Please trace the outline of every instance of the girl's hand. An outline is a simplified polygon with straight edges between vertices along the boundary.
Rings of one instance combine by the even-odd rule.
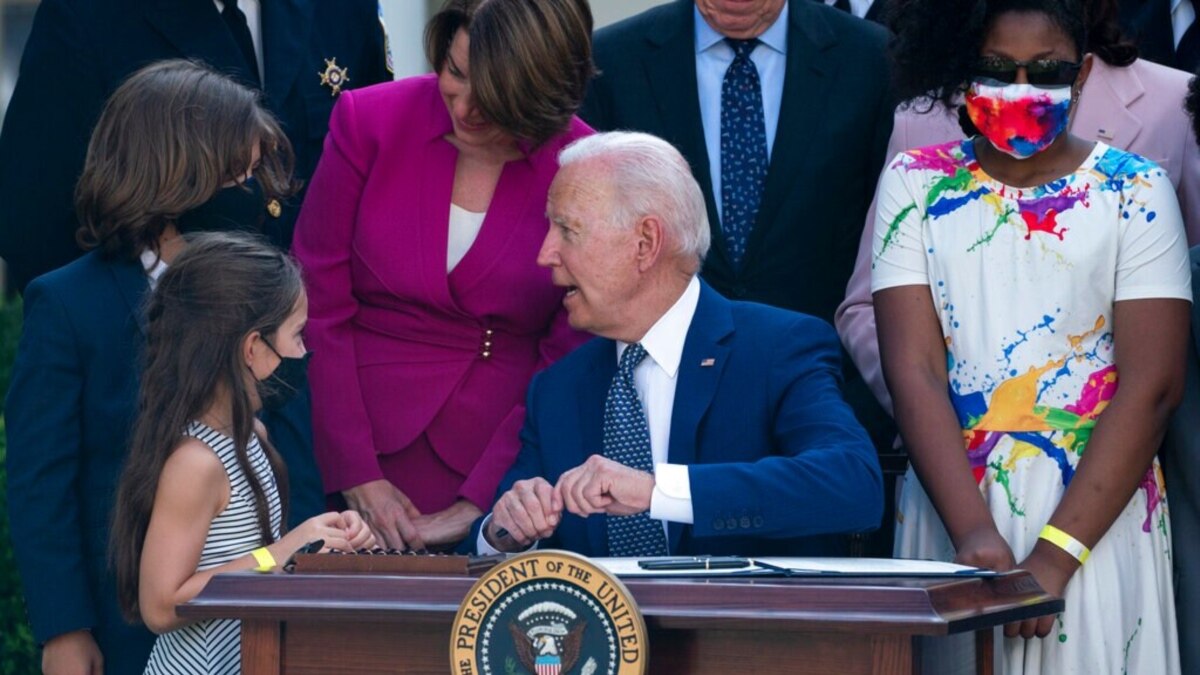
[[[1030,572],[1044,591],[1058,599],[1064,596],[1066,587],[1074,573],[1080,566],[1075,558],[1052,544],[1039,540],[1031,553],[1018,567]],[[1057,614],[1006,624],[1004,631],[1006,637],[1042,638],[1050,634],[1053,628]]]
[[[376,547],[377,541],[374,535],[358,512],[351,510],[347,510],[340,513],[344,524],[347,540],[352,550],[369,549]]]
[[[1008,572],[1016,567],[1014,556],[1010,547],[1000,534],[992,521],[971,531],[956,544],[957,555],[954,560],[955,563],[988,569],[998,572]]]
[[[286,535],[277,543],[283,550],[274,553],[276,559],[281,561],[286,559],[302,546],[308,543],[319,539],[324,541],[326,550],[332,549],[351,550],[346,528],[342,514],[335,512],[328,512],[306,520]]]

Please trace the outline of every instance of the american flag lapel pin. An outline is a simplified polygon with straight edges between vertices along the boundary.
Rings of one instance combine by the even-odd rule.
[[[711,367],[715,365],[715,358],[704,358],[700,363],[700,367]]]

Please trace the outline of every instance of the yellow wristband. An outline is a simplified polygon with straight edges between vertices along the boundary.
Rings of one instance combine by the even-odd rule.
[[[259,564],[254,570],[261,572],[265,572],[273,570],[276,566],[276,562],[270,551],[265,546],[252,551],[252,555]]]
[[[1072,536],[1054,526],[1047,524],[1040,533],[1039,538],[1055,545],[1076,559],[1081,565],[1085,563],[1091,553],[1090,549]]]

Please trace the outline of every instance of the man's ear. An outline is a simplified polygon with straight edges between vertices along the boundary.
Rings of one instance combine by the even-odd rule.
[[[665,229],[661,220],[658,216],[650,215],[642,218],[636,226],[638,266],[639,270],[644,272],[652,268],[663,254],[665,243]]]

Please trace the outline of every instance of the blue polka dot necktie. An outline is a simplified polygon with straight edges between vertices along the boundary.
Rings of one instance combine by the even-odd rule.
[[[723,239],[735,268],[740,268],[760,204],[768,165],[766,136],[760,77],[750,55],[760,43],[757,39],[741,40],[725,38],[736,54],[724,77],[721,98],[721,125],[720,129],[722,222]]]
[[[606,399],[604,423],[603,453],[605,457],[640,471],[653,472],[653,464],[647,420],[634,385],[633,370],[648,354],[640,344],[634,343],[626,347],[620,360]],[[650,518],[648,511],[630,516],[607,516],[607,531],[610,556],[654,556],[667,554],[667,543],[661,522]]]

